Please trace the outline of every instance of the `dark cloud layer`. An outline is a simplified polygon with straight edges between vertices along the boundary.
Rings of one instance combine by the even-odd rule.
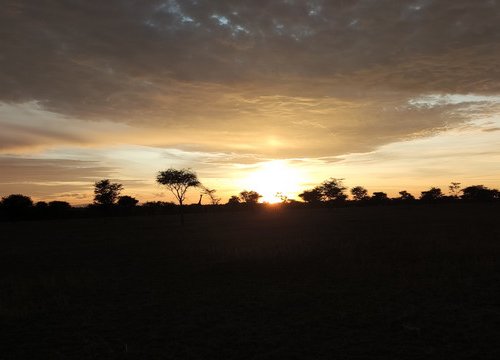
[[[29,182],[51,184],[55,183],[76,182],[92,182],[103,177],[109,177],[116,169],[103,166],[96,162],[60,159],[43,159],[12,157],[4,156],[0,158],[0,179],[3,184],[18,182]]]
[[[284,139],[285,145],[271,155],[332,155],[355,151],[367,151],[378,145],[419,134],[438,130],[469,118],[461,103],[426,109],[410,106],[407,101],[421,95],[439,93],[472,93],[490,95],[500,93],[500,5],[494,0],[431,0],[283,1],[121,0],[95,1],[3,0],[0,16],[0,101],[10,103],[36,101],[47,110],[80,119],[120,121],[140,126],[220,131],[219,143],[227,138],[244,139],[271,134]]]
[[[48,159],[26,158],[14,156],[0,156],[0,197],[15,193],[19,193],[28,194],[38,199],[49,199],[56,198],[65,199],[73,202],[83,198],[89,202],[88,195],[82,195],[89,193],[92,186],[92,183],[102,178],[109,178],[116,173],[116,169],[108,166],[104,166],[97,162],[93,161],[84,161],[61,159]]]

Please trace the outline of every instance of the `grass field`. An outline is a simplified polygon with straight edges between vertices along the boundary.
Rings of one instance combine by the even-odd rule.
[[[498,204],[437,205],[370,207],[363,208],[264,210],[249,212],[187,214],[185,227],[181,227],[176,216],[133,217],[0,223],[0,359],[307,359],[500,359],[500,208]]]

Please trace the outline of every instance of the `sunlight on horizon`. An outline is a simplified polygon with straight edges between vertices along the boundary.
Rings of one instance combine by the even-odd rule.
[[[259,202],[277,203],[283,200],[277,196],[278,192],[289,198],[295,197],[302,189],[306,175],[301,171],[291,166],[284,160],[274,160],[261,163],[257,169],[241,181],[241,185],[242,189],[257,191],[262,197]]]

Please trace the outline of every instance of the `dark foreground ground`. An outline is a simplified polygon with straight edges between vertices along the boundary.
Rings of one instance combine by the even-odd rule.
[[[0,359],[340,359],[500,359],[500,213],[498,205],[489,204],[477,205],[466,204],[451,206],[381,207],[334,209],[245,212],[221,214],[190,214],[183,229],[175,216],[142,217],[6,223],[0,225]]]

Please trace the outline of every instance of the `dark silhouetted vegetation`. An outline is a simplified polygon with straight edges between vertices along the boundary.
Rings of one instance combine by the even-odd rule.
[[[385,192],[374,192],[370,199],[370,200],[372,203],[381,204],[385,204],[389,202],[390,200],[388,196]]]
[[[410,193],[405,190],[403,190],[399,192],[400,197],[396,199],[407,202],[416,200],[415,199],[415,197]]]
[[[500,192],[495,189],[490,189],[482,185],[471,186],[467,187],[462,190],[462,199],[466,200],[479,201],[491,201],[500,199]]]
[[[182,169],[178,170],[171,168],[167,170],[159,172],[156,179],[157,183],[163,185],[174,195],[177,200],[179,204],[181,223],[184,223],[184,213],[183,206],[188,188],[201,186],[201,183],[198,179],[196,173],[189,169]]]
[[[231,205],[233,206],[238,205],[240,204],[240,200],[239,196],[233,195],[228,199],[227,205]]]
[[[306,190],[299,195],[305,202],[313,204],[317,204],[321,202],[337,203],[341,203],[345,201],[348,197],[345,192],[347,189],[343,184],[343,179],[331,178],[326,180],[320,185],[310,190]]]
[[[19,194],[13,194],[2,198],[0,206],[0,213],[2,213],[4,217],[11,219],[20,218],[30,218],[33,214],[33,202],[31,198],[27,196]]]
[[[38,201],[35,205],[29,196],[14,194],[2,198],[0,205],[0,220],[41,219],[121,216],[138,215],[159,215],[179,213],[183,222],[185,212],[192,213],[203,211],[208,211],[212,212],[238,210],[257,210],[267,205],[258,203],[262,197],[258,192],[244,190],[238,196],[234,195],[229,198],[226,204],[221,205],[215,189],[209,189],[203,186],[194,172],[188,169],[175,170],[171,169],[158,173],[157,180],[159,184],[164,185],[170,190],[177,200],[178,204],[160,201],[153,202],[149,201],[139,206],[139,200],[127,195],[119,196],[124,187],[118,183],[112,183],[107,179],[99,181],[94,184],[95,201],[90,206],[74,208],[66,201]],[[350,189],[352,200],[347,200],[346,189],[343,183],[342,179],[330,178],[314,188],[304,191],[298,195],[304,202],[289,199],[285,194],[277,192],[276,197],[282,201],[274,206],[280,208],[328,207],[351,206],[409,205],[430,203],[439,204],[474,202],[494,202],[500,200],[500,192],[496,189],[491,189],[481,185],[473,185],[461,189],[460,183],[452,182],[449,188],[449,196],[445,196],[440,188],[432,187],[428,190],[422,192],[420,197],[417,201],[414,196],[405,190],[399,192],[400,197],[390,198],[383,192],[376,192],[370,197],[367,190],[361,186],[356,186]],[[187,190],[193,187],[201,188],[200,201],[196,206],[192,205],[186,206],[185,201]],[[202,195],[207,195],[210,203],[205,205],[200,204]]]
[[[94,184],[94,204],[102,206],[110,206],[116,203],[123,188],[123,185],[118,183],[112,183],[108,178],[103,180],[99,181]]]
[[[355,201],[361,201],[366,200],[369,198],[367,189],[361,186],[354,186],[350,191]]]
[[[326,180],[322,183],[320,188],[325,201],[330,201],[330,202],[334,201],[341,202],[346,200],[347,196],[345,192],[347,189],[343,184],[343,179],[331,178]]]
[[[449,186],[448,187],[450,195],[453,198],[458,198],[460,193],[461,183],[459,182],[451,182]]]
[[[257,204],[262,195],[261,195],[255,191],[249,191],[245,190],[241,192],[240,192],[239,196],[240,200],[246,204]]]
[[[435,202],[442,199],[444,196],[440,188],[438,188],[432,187],[432,188],[426,191],[421,192],[420,200],[426,202]]]
[[[126,195],[124,196],[120,196],[118,199],[118,203],[117,201],[118,206],[122,207],[126,207],[130,208],[131,207],[135,207],[139,202],[139,200],[138,200],[133,197]]]
[[[322,192],[320,187],[316,187],[312,189],[304,191],[298,195],[304,202],[311,204],[318,204],[322,202],[323,196]]]

